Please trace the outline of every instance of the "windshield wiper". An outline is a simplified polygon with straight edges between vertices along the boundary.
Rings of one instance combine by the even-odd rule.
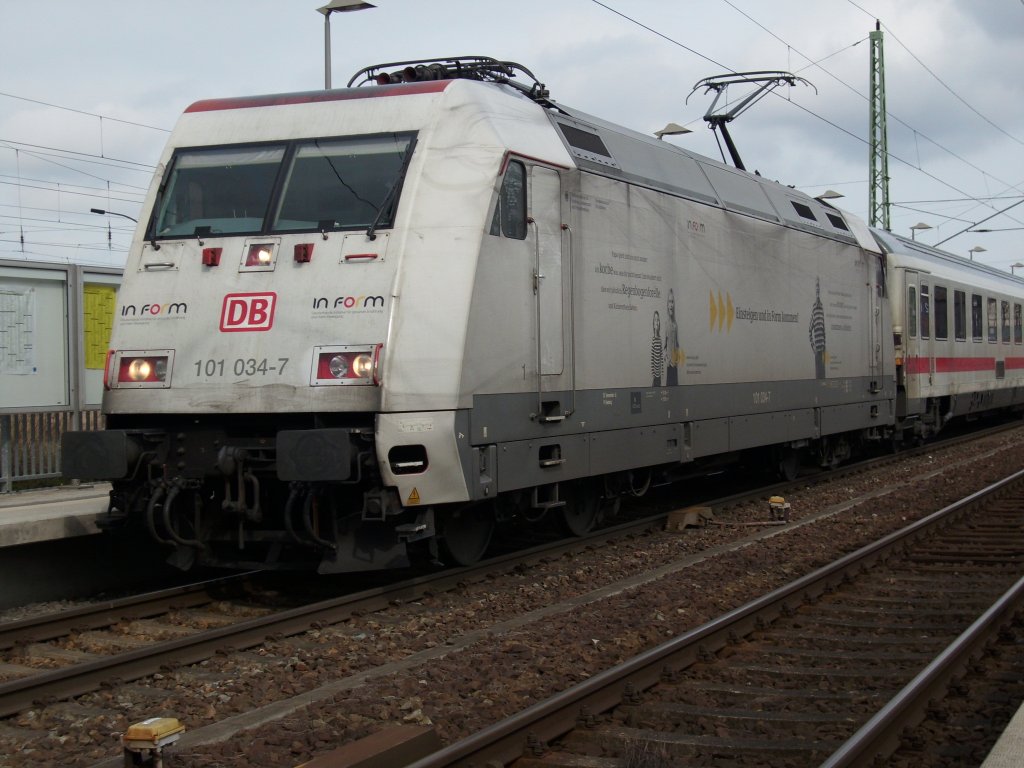
[[[375,231],[378,226],[385,211],[391,206],[397,192],[402,184],[412,153],[411,141],[408,146],[400,168],[394,182],[387,192],[373,220],[369,226],[366,233],[368,239],[372,241],[376,239]]]
[[[204,246],[204,242],[203,238],[208,238],[212,232],[212,226],[195,226],[193,234],[197,240],[200,247]]]

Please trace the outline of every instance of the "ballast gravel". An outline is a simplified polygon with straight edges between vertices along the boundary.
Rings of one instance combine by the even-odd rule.
[[[444,743],[450,743],[725,612],[1023,467],[1024,427],[787,494],[792,524],[771,528],[775,535],[709,557],[691,566],[672,568],[674,563],[752,536],[769,517],[766,501],[714,512],[719,525],[650,534],[521,569],[486,581],[244,651],[232,653],[126,685],[115,685],[71,702],[32,709],[0,725],[0,767],[30,766],[88,766],[120,754],[119,735],[132,723],[151,716],[177,716],[190,731],[364,673],[368,678],[273,722],[209,745],[170,748],[168,765],[177,768],[239,768],[251,766],[293,766],[393,724],[433,725]],[[794,524],[869,494],[871,498],[801,527]],[[434,655],[424,663],[398,664],[416,654]],[[398,671],[373,674],[386,663]],[[659,578],[657,568],[671,571]]]

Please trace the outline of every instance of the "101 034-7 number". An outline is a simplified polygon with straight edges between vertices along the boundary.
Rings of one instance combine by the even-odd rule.
[[[226,373],[237,377],[276,374],[281,376],[290,358],[277,358],[275,363],[274,359],[237,358],[232,361],[223,359],[208,359],[195,361],[196,376],[210,378],[223,377]]]

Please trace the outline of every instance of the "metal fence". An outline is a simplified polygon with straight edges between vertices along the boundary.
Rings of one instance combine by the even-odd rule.
[[[0,493],[8,493],[12,491],[15,482],[61,477],[60,439],[63,432],[70,430],[96,430],[104,428],[105,419],[101,412],[97,409],[78,411],[72,410],[37,412],[0,413]]]

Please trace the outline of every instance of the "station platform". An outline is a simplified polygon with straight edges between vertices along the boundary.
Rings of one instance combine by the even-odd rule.
[[[1024,764],[1024,706],[1022,706],[1008,724],[1001,736],[982,764],[981,768],[1021,768]]]
[[[99,533],[95,521],[98,516],[106,511],[110,486],[105,483],[95,483],[26,490],[0,495],[0,548],[86,536]]]
[[[106,482],[27,490],[0,495],[0,611],[32,603],[90,598],[100,595],[159,588],[197,578],[195,571],[183,572],[165,562],[167,552],[147,536],[137,532],[103,535],[95,521],[108,510],[110,486]]]

